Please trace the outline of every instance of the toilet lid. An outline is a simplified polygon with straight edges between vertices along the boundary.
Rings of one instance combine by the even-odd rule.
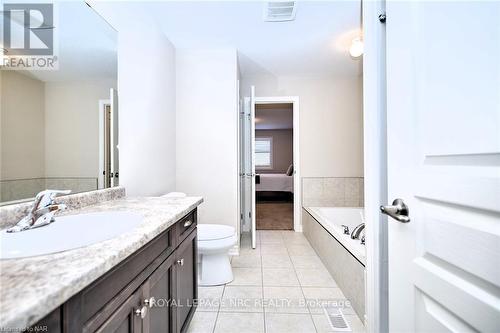
[[[235,229],[230,226],[214,224],[198,224],[197,228],[198,232],[197,236],[199,241],[204,241],[217,240],[232,237],[235,233]]]

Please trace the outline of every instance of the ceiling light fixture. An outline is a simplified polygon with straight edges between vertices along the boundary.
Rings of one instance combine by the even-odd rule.
[[[358,58],[363,55],[364,48],[364,44],[362,39],[360,38],[362,37],[357,37],[352,40],[349,50],[350,55],[354,58]]]
[[[362,56],[364,52],[364,42],[362,37],[363,35],[363,0],[360,0],[360,14],[359,18],[360,22],[360,31],[358,37],[355,37],[351,42],[351,44],[349,48],[349,52],[352,58],[356,59]]]

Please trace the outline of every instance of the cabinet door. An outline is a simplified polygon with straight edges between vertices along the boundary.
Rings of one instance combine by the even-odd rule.
[[[195,310],[195,306],[194,302],[197,297],[197,245],[196,228],[183,242],[179,247],[176,252],[175,272],[176,276],[176,291],[177,311],[176,315],[177,319],[177,332],[185,332],[187,329],[192,316]]]
[[[130,296],[116,311],[96,332],[101,333],[143,333],[143,318],[147,313],[147,307],[145,311],[142,302],[144,296],[144,292],[143,288],[140,288]],[[142,308],[143,316],[140,312]]]
[[[175,256],[172,255],[160,265],[156,271],[148,278],[144,285],[145,291],[145,296],[144,303],[149,307],[147,316],[145,318],[144,326],[145,332],[158,333],[166,333],[174,331],[174,317],[173,300],[175,299],[174,290],[174,264]]]

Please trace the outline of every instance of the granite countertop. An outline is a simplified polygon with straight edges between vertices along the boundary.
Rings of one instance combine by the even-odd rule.
[[[146,198],[126,198],[108,201],[74,210],[68,212],[68,214],[109,211],[128,211],[138,213],[143,216],[143,221],[138,227],[118,237],[85,247],[48,255],[16,259],[0,260],[0,330],[13,329],[21,329],[34,324],[101,276],[176,222],[203,202],[202,197],[171,198],[150,197]]]

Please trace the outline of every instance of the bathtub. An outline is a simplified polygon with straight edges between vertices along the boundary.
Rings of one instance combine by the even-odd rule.
[[[348,208],[340,207],[303,207],[302,216],[303,231],[304,235],[315,250],[345,296],[350,302],[352,310],[364,321],[365,315],[365,288],[366,275],[365,271],[366,253],[365,245],[362,245],[359,239],[354,240],[348,235],[343,233],[342,225],[348,226],[350,233],[358,225],[364,221],[364,209],[357,207]],[[348,314],[349,309],[344,309],[344,313]]]
[[[355,227],[364,222],[364,209],[357,207],[307,207],[306,209],[318,223],[330,233],[348,251],[364,266],[366,265],[366,249],[365,245],[361,244],[360,239],[351,239],[350,234],[354,229]],[[342,225],[346,225],[349,229],[349,234],[344,234]]]

